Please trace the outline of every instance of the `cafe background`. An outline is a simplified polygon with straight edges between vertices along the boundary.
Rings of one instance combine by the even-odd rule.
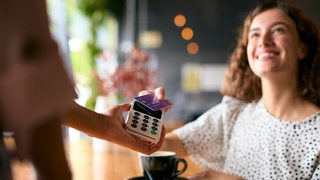
[[[149,89],[158,86],[166,87],[167,97],[173,102],[173,109],[166,116],[167,124],[183,124],[193,120],[200,114],[219,102],[222,98],[218,90],[223,80],[223,75],[229,55],[234,47],[238,28],[248,11],[262,0],[230,0],[226,1],[218,0],[113,0],[62,0],[56,1],[48,0],[49,13],[52,22],[51,27],[53,33],[59,43],[66,61],[66,66],[75,82],[79,96],[78,102],[83,105],[93,110],[100,111],[111,105],[123,102],[128,102],[141,89]],[[301,1],[297,0],[291,1],[306,12],[316,23],[320,24],[320,1],[314,0]],[[141,78],[141,72],[135,72],[137,63],[125,63],[134,59],[132,51],[135,47],[148,57],[147,61],[140,62],[144,72],[149,78]],[[134,66],[128,68],[126,64]],[[122,91],[131,91],[130,93]]]
[[[137,47],[150,57],[143,65],[150,78],[139,88],[151,88],[158,85],[167,88],[167,97],[173,101],[173,109],[166,116],[167,121],[180,121],[184,123],[190,121],[209,108],[218,103],[221,99],[219,89],[223,79],[223,75],[229,55],[234,47],[238,28],[247,12],[262,0],[230,0],[226,1],[218,0],[113,0],[62,0],[56,1],[48,0],[53,32],[60,43],[65,56],[67,68],[76,83],[79,94],[78,102],[92,109],[99,111],[110,105],[125,101],[129,101],[138,89],[133,89],[131,95],[118,92],[136,85],[134,79],[124,77],[123,84],[109,84],[118,76],[124,75],[120,73],[116,74],[117,69],[123,69],[124,63],[132,58],[132,48]],[[320,1],[314,0],[301,1],[297,0],[291,1],[301,8],[320,25]],[[131,81],[130,85],[125,86],[126,81]],[[137,76],[133,73],[126,76]]]
[[[219,92],[228,58],[235,45],[237,30],[248,11],[262,0],[133,0],[47,0],[52,34],[60,45],[61,53],[65,61],[65,66],[75,83],[79,97],[76,102],[98,112],[102,112],[106,107],[123,102],[129,102],[141,89],[162,86],[166,88],[166,96],[173,102],[173,109],[165,115],[165,122],[168,131],[193,120],[205,111],[218,103],[222,98]],[[138,166],[136,152],[131,151],[85,135],[71,128],[65,128],[65,136],[67,140],[66,150],[76,180],[89,179],[103,180],[108,179],[121,179],[142,173]],[[304,11],[320,26],[320,0],[290,0]],[[34,176],[33,169],[14,161],[13,168],[16,179],[23,179]],[[184,176],[192,174],[201,170],[189,161],[190,165]],[[131,162],[129,166],[124,163]]]

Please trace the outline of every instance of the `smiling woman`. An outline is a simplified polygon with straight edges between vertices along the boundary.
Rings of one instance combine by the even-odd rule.
[[[177,152],[177,156],[189,156],[203,167],[211,169],[195,176],[195,179],[209,179],[217,176],[217,170],[222,172],[223,179],[236,179],[240,178],[247,179],[320,179],[320,142],[319,138],[320,134],[320,71],[316,70],[320,64],[320,44],[319,31],[316,25],[298,9],[287,3],[280,1],[269,1],[261,4],[251,11],[245,20],[238,39],[238,43],[230,58],[230,63],[225,77],[225,81],[222,89],[223,99],[221,103],[211,108],[194,121],[166,135],[162,150],[168,150]]]

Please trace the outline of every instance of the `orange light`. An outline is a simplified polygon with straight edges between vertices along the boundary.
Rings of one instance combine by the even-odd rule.
[[[181,33],[182,38],[186,40],[188,40],[192,39],[192,38],[194,34],[192,29],[188,27],[187,27],[183,29]]]
[[[184,15],[179,14],[175,16],[174,20],[174,24],[179,27],[181,27],[185,25],[186,21],[186,19]]]
[[[198,44],[194,42],[190,42],[187,46],[187,51],[189,54],[194,55],[198,53],[199,52],[199,48]]]

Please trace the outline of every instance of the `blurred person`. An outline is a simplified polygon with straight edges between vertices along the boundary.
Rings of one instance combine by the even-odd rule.
[[[129,135],[124,128],[123,113],[129,110],[131,104],[123,104],[109,107],[104,114],[97,113],[79,105],[74,102],[77,95],[74,90],[74,86],[64,69],[62,59],[59,54],[58,46],[51,36],[48,25],[49,25],[45,0],[37,0],[25,1],[11,0],[9,1],[0,1],[0,108],[0,133],[7,132],[13,132],[18,156],[21,160],[31,161],[35,168],[37,179],[45,179],[64,180],[72,179],[72,174],[68,166],[63,143],[62,124],[75,128],[91,136],[109,141],[143,153],[149,154],[159,149],[162,141],[157,144],[152,144]],[[10,160],[5,148],[2,137],[0,143],[0,179],[13,179],[10,167]],[[161,140],[165,136],[163,132]],[[162,92],[161,88],[156,90]]]
[[[197,180],[216,179],[320,179],[320,70],[320,46],[319,31],[315,23],[310,20],[301,10],[283,1],[267,1],[259,5],[248,14],[239,33],[237,45],[230,57],[230,63],[227,69],[221,91],[224,96],[221,103],[213,107],[196,120],[183,126],[166,135],[165,140],[161,149],[175,151],[179,157],[189,156],[197,163],[208,170],[189,177]]]

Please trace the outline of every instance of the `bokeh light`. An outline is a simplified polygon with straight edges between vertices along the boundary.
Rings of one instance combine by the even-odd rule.
[[[174,20],[174,24],[179,27],[181,27],[185,25],[186,23],[186,19],[184,15],[180,14],[179,14],[175,16]]]
[[[199,51],[199,45],[195,42],[190,42],[189,44],[188,42],[187,48],[187,52],[192,55],[196,55]]]
[[[193,30],[191,28],[187,27],[183,29],[181,33],[182,38],[186,40],[188,40],[192,39],[192,38],[194,34]]]

